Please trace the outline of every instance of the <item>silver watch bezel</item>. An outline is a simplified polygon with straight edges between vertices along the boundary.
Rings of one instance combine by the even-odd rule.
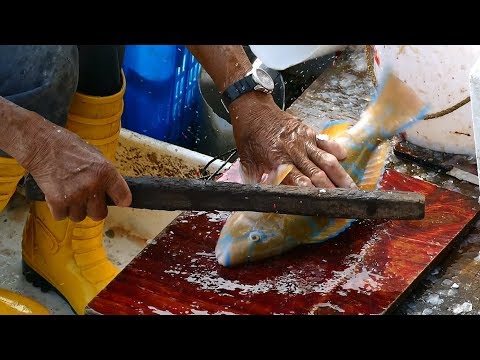
[[[261,91],[269,94],[273,92],[274,88],[274,82],[272,78],[268,72],[258,67],[254,67],[247,75],[247,76],[251,74],[253,79],[258,85],[254,87],[254,90]],[[257,72],[261,72],[263,74],[268,77],[270,84],[266,84],[260,77]]]

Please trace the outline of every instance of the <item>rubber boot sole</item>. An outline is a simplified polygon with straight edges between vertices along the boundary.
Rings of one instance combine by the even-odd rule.
[[[52,290],[60,296],[69,306],[74,313],[78,315],[69,302],[65,297],[58,289],[45,279],[23,260],[22,261],[22,272],[25,277],[25,279],[35,287],[39,288],[42,292],[46,293]]]

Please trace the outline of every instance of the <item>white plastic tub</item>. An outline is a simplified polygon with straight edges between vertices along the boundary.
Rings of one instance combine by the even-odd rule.
[[[212,158],[206,155],[141,135],[137,133],[122,129],[120,144],[116,154],[116,165],[123,176],[149,176],[194,178],[199,176],[201,170]],[[119,229],[145,241],[153,238],[181,212],[174,211],[158,211],[124,208],[110,207],[106,225],[112,229]],[[212,173],[224,163],[217,160],[208,167]],[[223,169],[228,169],[228,165]]]
[[[336,51],[341,50],[347,47],[346,45],[250,45],[251,51],[269,68],[277,70],[283,70],[309,60],[334,53]]]
[[[477,171],[479,175],[480,175],[480,56],[472,68],[469,75],[470,81],[471,107],[475,146],[476,146],[476,153]],[[479,204],[480,202],[480,196],[479,198]]]
[[[375,45],[376,53],[376,61],[374,67],[377,79],[382,68],[387,65],[393,68],[399,77],[414,89],[424,101],[430,105],[430,114],[445,110],[466,99],[469,95],[469,73],[472,66],[480,55],[480,45]],[[468,103],[448,114],[421,122],[406,131],[406,138],[414,144],[430,149],[450,153],[475,156],[475,145],[472,126],[472,118],[471,105]]]

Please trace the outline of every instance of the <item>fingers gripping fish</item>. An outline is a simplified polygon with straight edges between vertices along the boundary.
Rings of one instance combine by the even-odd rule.
[[[330,123],[323,129],[322,133],[335,140],[345,147],[348,156],[340,163],[361,190],[375,190],[382,177],[388,153],[389,145],[387,140],[424,118],[427,112],[426,106],[408,86],[391,73],[387,73],[377,90],[377,94],[370,105],[362,114],[359,121],[354,125],[346,121],[335,121]],[[228,218],[220,234],[215,251],[218,262],[227,267],[255,261],[281,254],[302,244],[322,242],[335,236],[347,229],[355,220],[267,213],[245,212],[235,212]],[[266,182],[275,185],[279,185],[292,168],[288,165],[281,165],[276,171],[267,177]]]

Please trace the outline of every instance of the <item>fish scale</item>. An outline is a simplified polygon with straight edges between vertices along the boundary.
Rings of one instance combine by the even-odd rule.
[[[361,190],[375,190],[383,176],[389,148],[389,139],[424,118],[427,113],[426,106],[411,89],[391,72],[387,72],[377,89],[377,93],[368,108],[364,111],[356,124],[340,120],[327,124],[321,133],[341,144],[347,152],[346,160],[339,162]],[[347,219],[250,212],[235,212],[227,220],[219,236],[215,252],[217,260],[220,264],[228,267],[256,261],[284,253],[302,244],[320,243],[338,235],[349,227],[356,219]],[[291,169],[291,165],[282,165],[266,178],[267,184],[279,185]]]

